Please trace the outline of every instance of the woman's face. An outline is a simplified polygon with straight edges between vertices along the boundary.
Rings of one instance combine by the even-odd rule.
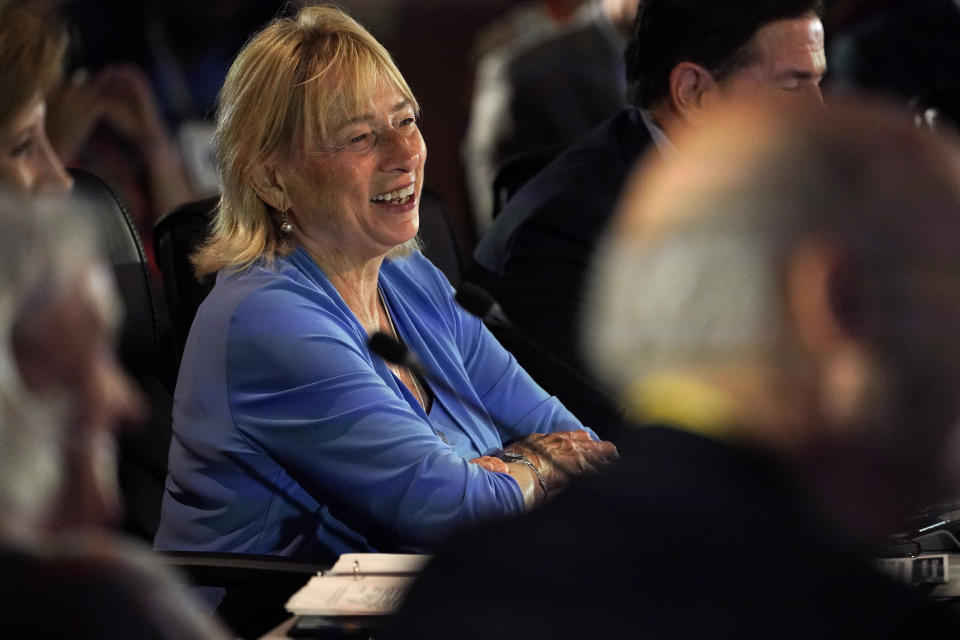
[[[422,187],[426,148],[418,127],[413,107],[395,87],[381,85],[368,102],[368,110],[330,126],[326,141],[318,141],[278,168],[276,180],[285,193],[298,241],[308,249],[326,256],[338,256],[350,261],[367,261],[383,255],[417,235],[419,224],[419,198]]]
[[[31,195],[42,194],[66,194],[72,187],[72,180],[50,144],[45,131],[45,103],[41,98],[37,98],[15,115],[0,130],[0,182],[20,192]]]

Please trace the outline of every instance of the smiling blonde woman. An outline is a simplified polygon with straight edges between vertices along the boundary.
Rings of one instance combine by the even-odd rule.
[[[236,58],[221,93],[215,144],[224,187],[210,242],[194,257],[199,273],[218,272],[214,289],[199,310],[188,339],[176,392],[173,441],[157,547],[283,555],[327,563],[343,552],[387,550],[428,551],[456,529],[521,513],[564,485],[570,476],[604,465],[617,455],[612,444],[599,442],[558,401],[539,388],[479,322],[456,306],[446,278],[416,249],[426,149],[418,124],[419,104],[385,49],[355,21],[338,9],[316,5],[276,21],[254,36]],[[366,340],[379,331],[405,344],[425,365],[438,386],[405,367],[390,365],[370,352]]]

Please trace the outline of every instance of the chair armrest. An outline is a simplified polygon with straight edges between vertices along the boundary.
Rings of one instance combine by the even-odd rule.
[[[182,551],[162,551],[158,552],[167,564],[182,572],[195,586],[210,586],[248,589],[260,591],[283,591],[291,593],[304,585],[309,579],[320,571],[328,570],[329,566],[296,561],[282,557],[250,554],[218,553]]]

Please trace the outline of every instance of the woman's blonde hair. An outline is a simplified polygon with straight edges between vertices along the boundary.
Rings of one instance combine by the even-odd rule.
[[[61,78],[63,59],[67,44],[67,36],[62,24],[52,13],[42,8],[38,2],[24,2],[20,0],[0,0],[0,129],[4,129],[12,118],[25,108],[37,97],[44,97]]]
[[[214,150],[222,184],[221,199],[212,224],[210,240],[192,257],[198,277],[226,267],[241,269],[260,259],[269,261],[294,249],[279,228],[271,207],[262,201],[253,187],[265,165],[274,160],[291,156],[310,141],[326,140],[328,124],[341,120],[343,116],[361,113],[378,84],[385,82],[393,86],[417,109],[416,99],[386,49],[363,27],[339,8],[324,5],[304,7],[293,16],[278,18],[252,37],[236,57],[220,92]]]

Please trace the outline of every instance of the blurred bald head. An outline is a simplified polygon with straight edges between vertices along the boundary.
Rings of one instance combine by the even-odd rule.
[[[956,149],[914,131],[909,115],[876,105],[845,103],[827,111],[739,103],[719,111],[700,128],[678,139],[681,155],[675,163],[643,165],[627,185],[617,219],[597,262],[593,284],[593,332],[586,337],[597,371],[641,411],[648,382],[667,376],[695,378],[718,390],[727,401],[732,419],[743,426],[741,436],[798,456],[823,455],[831,450],[862,453],[877,465],[899,448],[901,471],[910,474],[944,456],[955,419],[960,360],[960,171]]]

